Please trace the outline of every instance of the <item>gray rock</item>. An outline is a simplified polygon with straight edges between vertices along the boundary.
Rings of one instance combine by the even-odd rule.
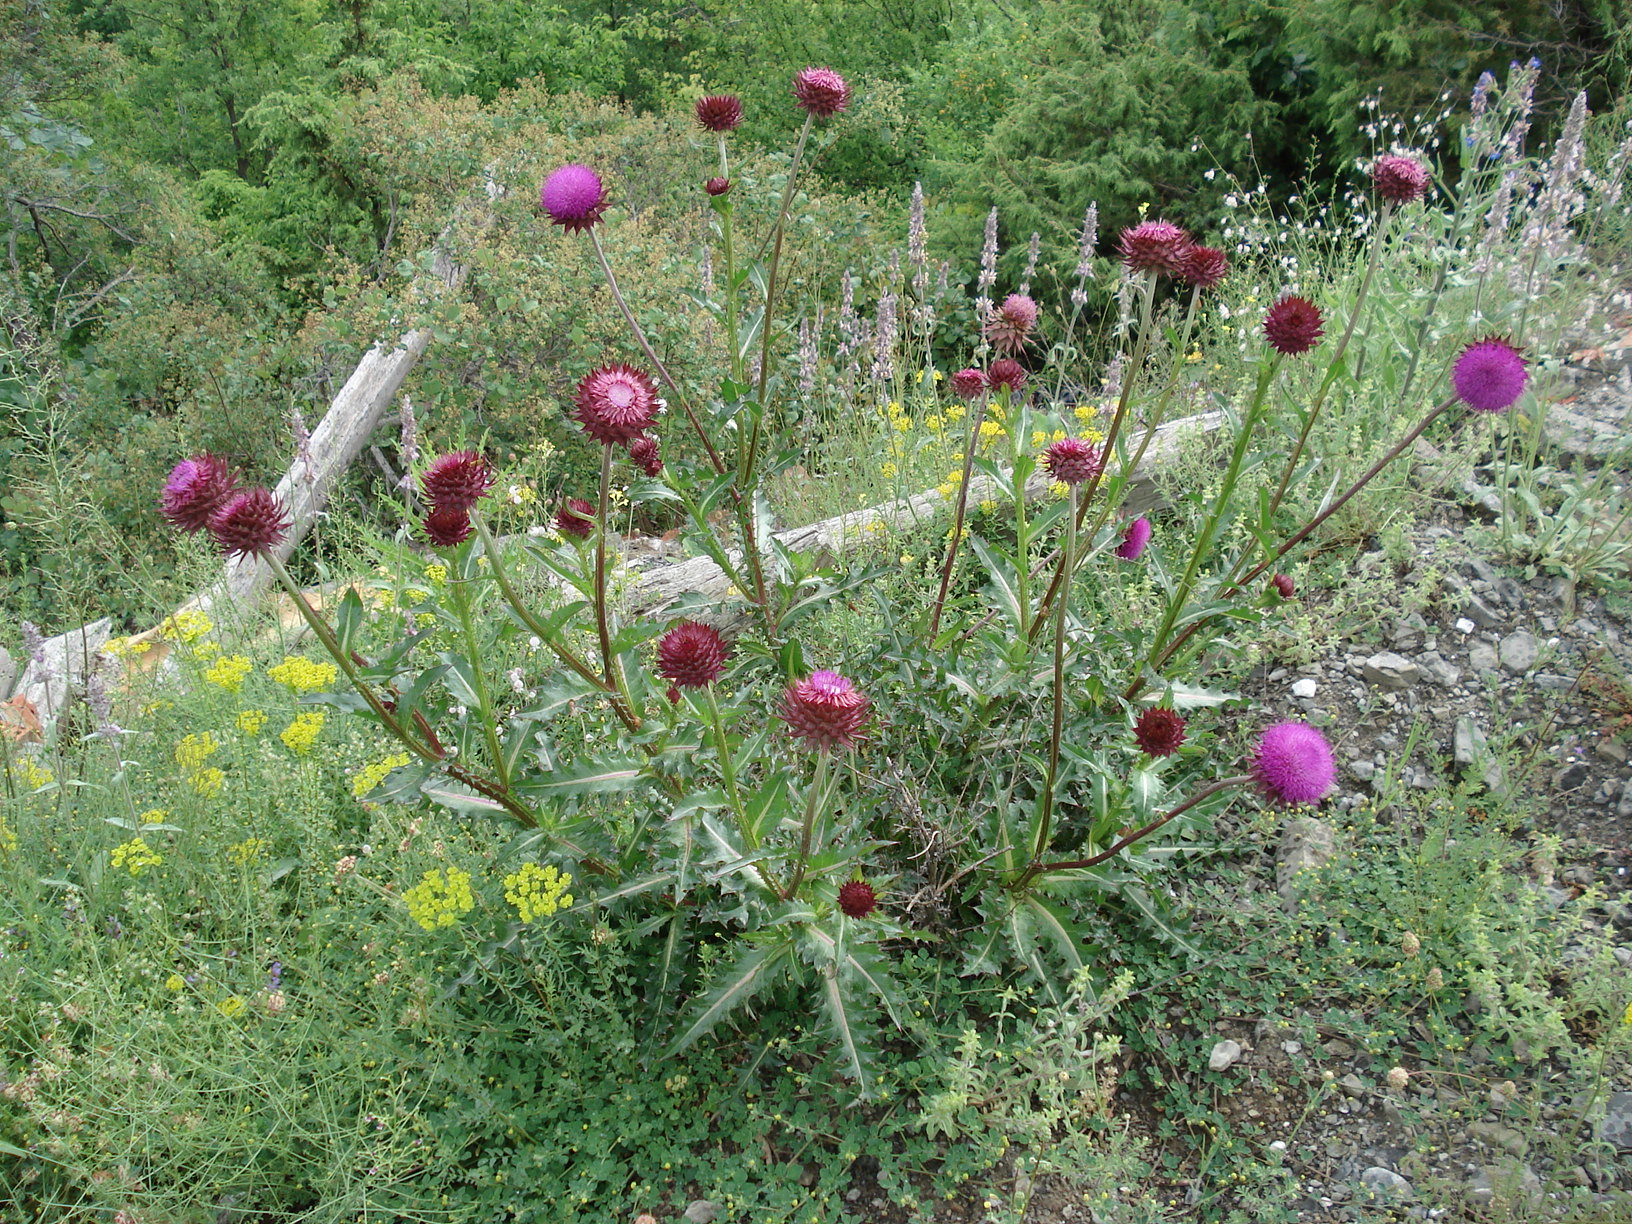
[[[1284,830],[1277,852],[1276,887],[1284,905],[1296,910],[1300,894],[1299,874],[1321,867],[1335,855],[1336,839],[1332,828],[1317,818],[1300,815],[1289,820]]]
[[[1477,672],[1495,671],[1499,661],[1496,647],[1480,639],[1469,644],[1469,663],[1473,670]]]
[[[1522,629],[1502,637],[1498,647],[1498,655],[1501,667],[1511,675],[1522,675],[1535,666],[1540,654],[1540,641],[1532,634]]]
[[[1508,1203],[1534,1205],[1541,1201],[1542,1185],[1536,1174],[1518,1161],[1509,1161],[1502,1165],[1480,1167],[1468,1181],[1468,1197],[1475,1204],[1488,1205],[1499,1197]]]
[[[1209,1057],[1209,1069],[1216,1072],[1224,1071],[1240,1059],[1243,1051],[1239,1043],[1230,1039],[1224,1039],[1215,1044]]]
[[[9,697],[17,674],[17,667],[9,653],[4,647],[0,647],[0,700]]]
[[[1363,1082],[1357,1074],[1349,1073],[1342,1077],[1337,1082],[1339,1088],[1344,1095],[1353,1099],[1363,1099],[1367,1094],[1367,1090]]]
[[[1610,1096],[1606,1106],[1606,1112],[1599,1126],[1599,1139],[1624,1151],[1632,1150],[1632,1092],[1617,1092]]]
[[[1528,1149],[1528,1143],[1522,1133],[1501,1123],[1477,1121],[1470,1124],[1467,1129],[1471,1138],[1496,1150],[1502,1151],[1516,1157],[1523,1156]]]
[[[1463,715],[1456,720],[1453,733],[1453,759],[1457,765],[1466,769],[1478,769],[1487,788],[1498,792],[1502,790],[1505,782],[1500,763],[1489,750],[1485,736],[1471,715]]]
[[[1537,673],[1531,679],[1533,684],[1542,690],[1558,692],[1567,691],[1574,687],[1576,681],[1574,677],[1550,673]]]
[[[1349,764],[1350,772],[1360,781],[1369,783],[1375,775],[1377,767],[1371,760],[1357,760]]]
[[[1417,663],[1429,681],[1441,687],[1448,688],[1454,687],[1461,679],[1461,669],[1441,656],[1438,651],[1428,651],[1418,657]]]
[[[1560,791],[1572,791],[1581,788],[1589,780],[1590,772],[1585,762],[1575,761],[1558,770],[1554,777],[1554,789]]]
[[[1416,664],[1403,656],[1391,651],[1371,655],[1362,665],[1362,674],[1367,681],[1386,690],[1400,690],[1408,688],[1420,681],[1422,673]]]
[[[1408,1180],[1394,1171],[1378,1166],[1373,1166],[1364,1170],[1359,1177],[1364,1188],[1377,1198],[1386,1199],[1408,1199],[1414,1197],[1414,1188]]]
[[[1466,594],[1463,610],[1467,619],[1472,621],[1477,627],[1488,629],[1496,628],[1502,624],[1503,617],[1478,596],[1471,593]]]
[[[719,1208],[714,1202],[704,1199],[699,1199],[691,1202],[683,1213],[683,1218],[691,1224],[711,1224],[718,1214]]]
[[[1296,698],[1313,698],[1318,690],[1318,684],[1313,678],[1305,677],[1294,682],[1290,689],[1291,695]]]

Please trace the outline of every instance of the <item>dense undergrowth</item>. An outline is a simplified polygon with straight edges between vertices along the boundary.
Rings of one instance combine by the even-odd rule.
[[[1331,866],[1321,907],[1234,915],[1209,899],[1230,882],[1234,850],[1332,789],[1332,758],[1319,729],[1252,711],[1233,689],[1253,645],[1342,632],[1298,592],[1343,581],[1344,544],[1406,522],[1417,490],[1405,441],[1431,439],[1442,479],[1494,462],[1506,483],[1510,557],[1613,585],[1619,527],[1546,535],[1565,502],[1533,476],[1560,338],[1617,292],[1628,142],[1588,150],[1584,98],[1541,156],[1526,151],[1536,71],[1483,81],[1455,156],[1426,158],[1434,130],[1387,129],[1351,199],[1271,205],[1260,187],[1224,181],[1215,249],[1152,217],[1099,244],[1092,210],[1074,235],[1081,266],[1039,310],[1025,243],[1007,297],[995,217],[970,292],[937,276],[922,199],[908,203],[905,251],[882,251],[848,200],[800,193],[798,173],[842,122],[845,82],[801,73],[796,152],[738,151],[723,119],[684,141],[677,122],[538,99],[536,120],[441,101],[443,175],[505,183],[493,236],[473,251],[472,303],[449,305],[409,395],[474,414],[469,449],[435,458],[424,437],[399,439],[414,479],[337,510],[297,565],[343,580],[285,625],[218,600],[107,649],[118,668],[69,705],[43,743],[8,735],[1,850],[14,885],[3,902],[2,1182],[22,1219],[488,1221],[672,1217],[700,1197],[731,1219],[837,1221],[877,1195],[911,1217],[1021,1219],[1037,1177],[1058,1173],[1106,1220],[1287,1218],[1287,1171],[1219,1116],[1220,1080],[1184,1075],[1223,1012],[1337,1033],[1374,1056],[1380,1084],[1400,1062],[1549,1059],[1588,1102],[1627,1065],[1629,1001],[1602,948],[1564,967],[1559,920],[1511,884],[1527,800],[1441,790],[1408,817],[1421,847],[1365,807],[1343,815],[1356,856]],[[173,469],[163,500],[190,577],[209,574],[214,544],[282,568],[283,510],[204,452]],[[730,639],[699,623],[721,600],[631,616],[607,555],[614,530],[667,527],[729,577]],[[774,545],[775,527],[941,485],[944,503],[840,556]],[[309,352],[377,336],[399,307],[359,269]],[[1206,411],[1159,479],[1160,512],[1130,509],[1134,467],[1161,422]],[[288,447],[271,432],[200,447],[276,468]],[[150,517],[163,481],[158,432],[127,484]],[[839,277],[832,319],[802,308]],[[544,387],[573,406],[537,428]],[[718,165],[729,192],[690,187]]]

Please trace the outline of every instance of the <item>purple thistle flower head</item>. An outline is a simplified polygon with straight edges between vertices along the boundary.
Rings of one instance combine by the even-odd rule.
[[[171,470],[160,501],[163,516],[183,532],[195,533],[208,527],[211,517],[236,491],[236,478],[225,459],[206,453],[183,460]]]
[[[1380,157],[1373,166],[1372,175],[1374,186],[1383,198],[1397,205],[1404,205],[1422,198],[1426,192],[1429,181],[1429,172],[1425,165],[1414,157],[1398,155]]]
[[[839,908],[846,916],[856,919],[864,918],[876,909],[878,903],[875,890],[870,883],[860,880],[851,880],[842,885],[838,891],[837,900]]]
[[[1297,355],[1308,351],[1317,345],[1323,332],[1323,319],[1317,307],[1302,296],[1286,295],[1276,302],[1266,313],[1263,325],[1264,336],[1275,350],[1284,355]]]
[[[1125,560],[1137,560],[1149,542],[1152,532],[1152,526],[1147,518],[1140,516],[1127,523],[1124,529],[1122,542],[1115,550],[1117,556]]]
[[[437,547],[455,547],[469,538],[473,530],[469,515],[469,509],[465,506],[435,506],[423,522],[423,529],[428,540]]]
[[[1067,437],[1049,446],[1044,455],[1044,462],[1052,478],[1073,486],[1091,478],[1101,467],[1100,450],[1085,438]]]
[[[660,444],[655,437],[643,434],[630,440],[627,447],[630,460],[643,471],[646,476],[655,478],[661,475],[664,467],[660,452]]]
[[[1135,741],[1141,751],[1153,757],[1164,757],[1174,754],[1185,740],[1186,721],[1173,710],[1154,706],[1142,712],[1136,721],[1134,732]]]
[[[1171,276],[1182,275],[1186,253],[1193,244],[1189,234],[1182,228],[1168,221],[1145,221],[1124,230],[1121,235],[1119,251],[1125,265],[1134,272],[1151,272]]]
[[[704,191],[710,196],[719,196],[729,193],[733,184],[729,178],[718,176],[714,176],[704,182]]]
[[[425,495],[435,508],[466,512],[491,490],[496,478],[493,469],[476,451],[466,450],[443,455],[434,461],[421,477],[421,484]]]
[[[1288,721],[1271,726],[1262,734],[1254,754],[1252,774],[1269,798],[1285,804],[1316,804],[1330,792],[1336,781],[1336,769],[1332,748],[1319,730],[1307,723]]]
[[[818,670],[807,679],[788,684],[777,712],[793,733],[814,749],[846,748],[856,744],[870,716],[870,701],[846,678],[832,670]]]
[[[734,95],[711,95],[697,99],[694,112],[697,123],[706,130],[717,133],[729,132],[741,124],[743,117],[743,106],[740,98]]]
[[[658,672],[676,687],[703,687],[713,683],[724,671],[730,648],[715,628],[698,622],[683,621],[663,635],[658,644]]]
[[[986,374],[977,368],[970,367],[954,373],[951,378],[952,389],[957,396],[966,401],[971,401],[987,390],[988,383]]]
[[[608,201],[601,178],[592,168],[579,164],[568,164],[557,169],[545,180],[540,193],[541,206],[554,223],[572,231],[588,229],[600,220]]]
[[[986,377],[989,388],[994,391],[1006,388],[1012,393],[1018,392],[1023,386],[1027,377],[1025,369],[1015,359],[1004,357],[993,362],[986,373]]]
[[[555,518],[555,526],[564,534],[582,540],[590,539],[594,531],[597,511],[594,505],[584,499],[570,498],[559,509]]]
[[[576,419],[588,435],[604,445],[626,444],[651,426],[657,414],[659,403],[655,386],[642,371],[622,362],[594,369],[579,382],[576,395],[577,408]]]
[[[1038,320],[1039,310],[1035,300],[1028,295],[1017,293],[1008,296],[987,321],[984,329],[985,335],[1000,356],[1014,356],[1023,351]]]
[[[284,508],[267,488],[257,486],[235,494],[224,503],[209,520],[208,529],[213,539],[228,557],[257,555],[267,551],[282,541],[290,526],[290,521]]]
[[[801,70],[794,76],[793,89],[798,107],[817,119],[825,119],[848,108],[850,97],[850,86],[842,76],[830,68],[813,66]]]
[[[1194,244],[1183,255],[1179,276],[1187,283],[1201,289],[1210,289],[1220,283],[1229,272],[1228,257],[1220,249]]]
[[[1500,412],[1511,406],[1524,391],[1528,378],[1525,360],[1511,344],[1499,337],[1489,337],[1466,347],[1454,365],[1452,380],[1457,396],[1471,408],[1483,412]]]

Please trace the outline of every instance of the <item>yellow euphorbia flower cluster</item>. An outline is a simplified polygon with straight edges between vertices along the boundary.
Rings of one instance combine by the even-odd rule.
[[[403,897],[411,917],[428,932],[455,925],[474,908],[474,897],[470,887],[471,875],[455,866],[445,869],[433,868],[423,873],[420,883],[406,890]]]
[[[151,849],[142,838],[136,837],[115,848],[111,854],[110,863],[113,868],[128,870],[132,877],[140,876],[147,868],[160,865],[163,860],[161,855]]]
[[[321,710],[313,710],[299,715],[288,725],[280,735],[280,739],[289,749],[298,755],[303,755],[310,751],[325,722],[325,713]]]
[[[572,877],[553,866],[529,862],[524,864],[516,872],[504,877],[503,884],[505,898],[516,908],[521,923],[530,923],[537,917],[548,917],[573,905],[574,897],[565,891],[572,884]]]
[[[338,669],[333,662],[318,662],[298,656],[287,656],[283,662],[268,669],[268,675],[275,681],[298,693],[321,690],[333,685],[338,675]]]
[[[205,672],[206,680],[236,694],[240,691],[244,680],[253,670],[253,664],[247,656],[239,655],[222,655],[215,660]]]
[[[352,778],[352,793],[357,799],[361,800],[374,790],[392,770],[408,764],[411,759],[410,754],[405,751],[391,754],[378,761],[365,765]]]

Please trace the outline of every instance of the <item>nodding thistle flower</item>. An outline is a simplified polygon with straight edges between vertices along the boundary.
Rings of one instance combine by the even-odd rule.
[[[730,179],[718,176],[714,176],[705,181],[704,190],[710,196],[720,196],[726,194],[731,190],[732,184]]]
[[[465,513],[490,491],[497,479],[492,468],[476,451],[466,450],[439,457],[421,476],[421,485],[426,498],[437,511],[455,511]]]
[[[576,394],[577,413],[575,418],[589,436],[606,445],[625,444],[643,433],[654,421],[659,405],[655,386],[643,372],[626,364],[619,363],[594,369],[579,382]]]
[[[992,363],[985,375],[988,386],[993,392],[1005,388],[1017,393],[1023,386],[1027,377],[1027,372],[1018,362],[1010,358],[1000,358]]]
[[[1178,276],[1182,274],[1185,256],[1193,244],[1189,235],[1182,227],[1160,220],[1143,222],[1123,230],[1120,239],[1119,252],[1126,267],[1135,272],[1152,272],[1163,275]]]
[[[1152,707],[1142,712],[1136,721],[1134,731],[1135,740],[1140,750],[1152,757],[1166,757],[1177,751],[1184,741],[1186,728],[1186,721],[1171,709]]]
[[[225,459],[215,455],[204,453],[182,461],[171,470],[162,494],[161,509],[164,517],[183,532],[195,533],[208,527],[212,517],[236,491],[236,478]]]
[[[1183,253],[1179,277],[1190,285],[1202,289],[1212,289],[1223,280],[1230,270],[1227,256],[1219,249],[1193,244]]]
[[[588,230],[601,219],[608,201],[601,178],[592,168],[579,164],[568,164],[557,169],[545,180],[540,193],[541,206],[554,223],[569,231]]]
[[[1067,437],[1050,445],[1044,453],[1044,462],[1050,474],[1056,480],[1073,486],[1087,480],[1100,470],[1101,460],[1099,449],[1086,439],[1074,437]]]
[[[1390,155],[1379,158],[1373,165],[1371,176],[1378,193],[1386,200],[1398,205],[1408,204],[1422,198],[1425,194],[1429,183],[1429,172],[1422,162],[1411,156]]]
[[[706,130],[717,133],[729,132],[739,126],[743,119],[743,105],[740,98],[734,95],[712,95],[699,98],[695,104],[694,112],[697,123]]]
[[[821,750],[852,747],[857,741],[870,716],[870,702],[866,696],[855,689],[850,680],[831,670],[818,670],[807,679],[789,684],[783,695],[778,712],[794,734],[805,741],[810,748]]]
[[[997,353],[1003,356],[1013,356],[1023,351],[1038,320],[1038,305],[1029,295],[1017,293],[1009,295],[986,322],[984,331]]]
[[[664,466],[660,454],[659,443],[656,438],[644,434],[630,440],[628,444],[628,453],[630,458],[648,477],[655,478],[661,475]]]
[[[596,509],[591,503],[582,499],[570,498],[560,507],[555,518],[555,525],[562,533],[579,539],[588,539],[594,532]]]
[[[1515,348],[1505,340],[1497,337],[1489,337],[1465,347],[1454,365],[1452,379],[1456,394],[1469,407],[1482,412],[1500,412],[1511,406],[1524,391],[1528,378],[1525,360]]]
[[[427,539],[436,547],[455,547],[470,537],[473,529],[467,508],[447,506],[435,506],[424,521],[423,528]]]
[[[1272,799],[1285,804],[1316,804],[1335,786],[1336,772],[1333,751],[1322,733],[1307,723],[1289,721],[1273,725],[1262,734],[1254,754],[1252,773],[1264,792]]]
[[[801,70],[794,76],[793,89],[798,107],[817,119],[825,119],[848,108],[851,88],[842,76],[830,68],[812,66]]]
[[[973,400],[988,389],[987,375],[981,370],[971,367],[955,372],[951,378],[952,389],[957,396],[966,401]]]
[[[1266,312],[1263,327],[1265,337],[1275,350],[1284,355],[1299,355],[1315,347],[1323,333],[1323,322],[1321,314],[1314,304],[1301,296],[1285,295]]]
[[[1283,573],[1276,573],[1271,580],[1271,586],[1282,599],[1291,600],[1295,594],[1295,586],[1293,580],[1287,575]]]
[[[841,911],[849,917],[858,919],[866,917],[876,909],[878,904],[876,892],[869,883],[859,880],[851,880],[842,885],[838,892],[838,905]]]
[[[259,485],[232,495],[209,519],[208,529],[213,539],[228,557],[256,555],[266,552],[283,540],[290,526],[290,521],[284,508],[268,490]]]
[[[1137,560],[1147,545],[1152,533],[1152,526],[1148,519],[1142,516],[1134,519],[1127,523],[1124,529],[1122,541],[1115,550],[1117,556],[1125,560]]]
[[[730,650],[723,638],[713,627],[698,622],[684,621],[660,637],[658,648],[658,672],[676,687],[704,687],[714,682],[723,673]]]

